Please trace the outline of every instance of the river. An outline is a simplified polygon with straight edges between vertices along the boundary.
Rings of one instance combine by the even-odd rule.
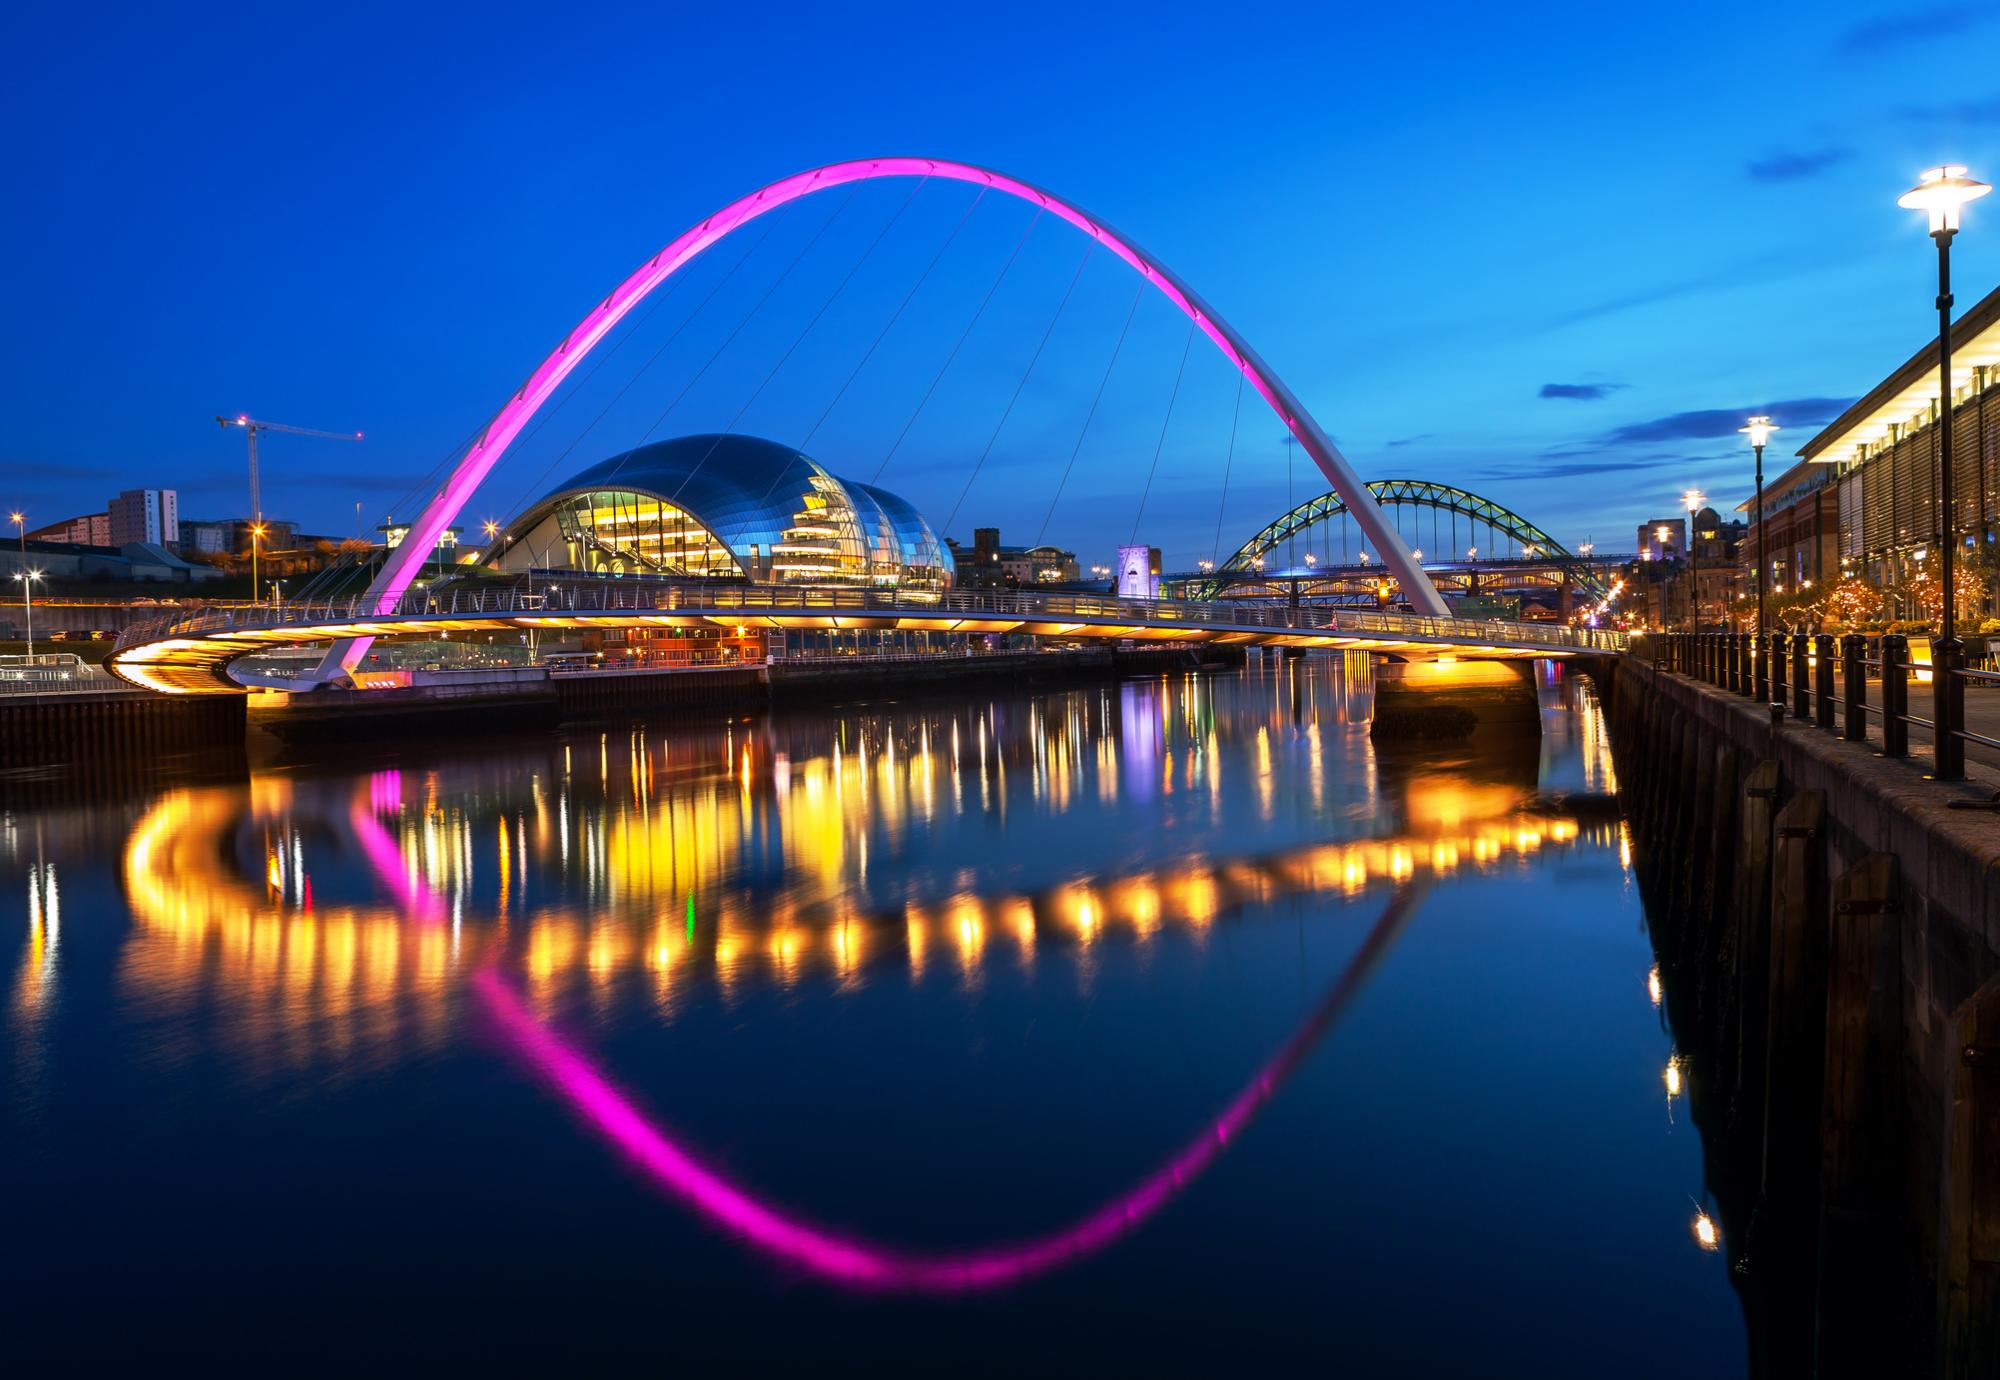
[[[1604,726],[1588,681],[1545,674],[1542,740],[1378,749],[1335,659],[1077,688],[859,706],[263,761],[240,779],[0,808],[0,919],[5,921],[5,1303],[17,1354],[260,1357],[271,1369],[350,1355],[549,1365],[621,1358],[655,1366],[1040,1372],[1729,1376],[1744,1373],[1744,1323],[1723,1257],[1702,1247],[1703,1149],[1678,1092]]]

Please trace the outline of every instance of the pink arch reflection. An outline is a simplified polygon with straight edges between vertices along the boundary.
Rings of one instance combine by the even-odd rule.
[[[1419,891],[1405,887],[1396,894],[1324,998],[1278,1052],[1203,1130],[1150,1176],[1072,1224],[1028,1241],[942,1253],[911,1252],[812,1226],[735,1184],[682,1147],[651,1121],[590,1059],[540,1021],[511,986],[493,968],[480,971],[472,983],[503,1036],[582,1117],[661,1187],[769,1256],[839,1284],[873,1290],[947,1294],[995,1288],[1034,1276],[1102,1249],[1139,1226],[1203,1172],[1270,1099],[1345,1011],[1415,909]]]

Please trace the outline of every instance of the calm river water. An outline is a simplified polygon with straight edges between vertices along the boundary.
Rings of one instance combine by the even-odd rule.
[[[281,1371],[353,1354],[383,1368],[416,1356],[549,1366],[617,1355],[644,1366],[1029,1372],[1728,1376],[1743,1372],[1743,1324],[1723,1258],[1698,1245],[1702,1147],[1665,1075],[1674,1051],[1648,990],[1651,958],[1602,725],[1587,683],[1545,684],[1544,739],[1511,747],[1382,751],[1351,726],[1337,661],[962,700],[869,705],[697,726],[628,726],[495,744],[364,750],[104,804],[0,807],[7,1229],[3,1311],[14,1356],[204,1355]]]

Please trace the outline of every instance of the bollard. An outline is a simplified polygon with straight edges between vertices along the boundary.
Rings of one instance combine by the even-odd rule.
[[[1943,781],[1955,781],[1964,779],[1964,740],[1956,735],[1964,727],[1963,678],[1957,674],[1960,664],[1960,643],[1947,629],[1947,637],[1934,641],[1932,690],[1935,749],[1935,777]]]
[[[1805,632],[1795,633],[1792,640],[1793,660],[1791,684],[1793,688],[1793,716],[1800,720],[1809,720],[1812,714],[1811,699],[1810,638]]]
[[[1727,634],[1724,649],[1726,664],[1727,689],[1732,693],[1742,694],[1743,683],[1742,672],[1742,647],[1739,634]]]
[[[1749,631],[1740,635],[1741,645],[1740,650],[1742,674],[1740,693],[1746,697],[1757,698],[1761,695],[1759,661],[1760,655],[1755,635]]]
[[[1821,633],[1815,637],[1816,668],[1814,705],[1816,727],[1830,732],[1834,725],[1834,681],[1835,639],[1831,634]]]
[[[1863,742],[1866,738],[1866,637],[1858,633],[1850,633],[1842,639],[1843,668],[1844,736],[1849,741]]]
[[[1753,639],[1753,689],[1755,697],[1762,703],[1768,703],[1770,699],[1770,679],[1771,673],[1769,636],[1759,635]]]
[[[1907,689],[1908,657],[1906,636],[1890,633],[1881,638],[1882,684],[1882,709],[1885,756],[1899,758],[1908,756]]]
[[[1781,717],[1787,700],[1787,679],[1788,659],[1786,653],[1790,635],[1781,632],[1771,634],[1768,656],[1771,679],[1766,703],[1776,706],[1779,712],[1773,719]]]

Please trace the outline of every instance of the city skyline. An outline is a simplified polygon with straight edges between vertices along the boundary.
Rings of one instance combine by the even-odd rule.
[[[46,525],[135,485],[177,488],[190,516],[248,511],[241,436],[213,426],[218,409],[368,434],[355,451],[275,438],[265,451],[265,511],[332,534],[412,515],[423,474],[490,413],[579,313],[670,235],[759,183],[827,158],[893,150],[966,157],[1039,181],[1107,217],[1200,288],[1283,374],[1367,478],[1425,477],[1496,498],[1571,543],[1630,529],[1697,485],[1725,512],[1749,492],[1740,418],[1767,411],[1783,426],[1770,469],[1926,339],[1928,244],[1893,198],[1919,168],[1947,156],[1990,168],[2000,109],[1938,78],[1944,58],[2000,34],[1989,6],[1946,7],[1911,15],[1847,6],[1712,18],[1600,17],[1586,30],[1550,11],[1543,38],[1499,72],[1483,61],[1481,13],[1426,37],[1421,69],[1374,67],[1416,40],[1415,20],[1286,18],[1294,63],[1352,72],[1331,87],[1270,81],[1255,35],[1204,34],[1199,84],[1171,59],[1189,32],[1130,33],[1033,17],[1011,36],[986,35],[990,64],[946,79],[929,54],[947,36],[886,17],[855,29],[805,15],[754,49],[767,81],[682,61],[683,51],[743,51],[744,33],[709,15],[658,39],[675,94],[600,80],[587,59],[600,32],[584,19],[534,52],[412,17],[404,43],[366,49],[280,20],[212,15],[205,23],[284,58],[285,82],[184,92],[135,135],[131,115],[161,90],[155,43],[192,52],[216,37],[204,27],[130,31],[91,50],[114,90],[88,111],[56,101],[68,61],[59,28],[9,98],[68,111],[22,152],[51,213],[1,230],[18,259],[47,266],[15,294],[42,333],[7,345],[9,370],[44,407],[14,414],[1,441],[12,502]],[[1135,523],[1183,569],[1326,486],[1266,415],[1243,415],[1226,492],[1213,473],[1230,446],[1228,369],[1197,359],[1178,412],[1161,413],[1183,339],[1147,305],[1115,374],[1104,363],[1133,286],[1120,265],[1091,264],[1070,317],[1002,436],[988,433],[1082,238],[1036,230],[1018,296],[995,305],[995,354],[965,367],[987,390],[918,432],[888,474],[952,537],[984,524],[1099,556]],[[662,435],[721,428],[753,396],[736,429],[797,445],[841,472],[871,472],[908,407],[908,387],[961,317],[907,327],[822,434],[802,444],[884,311],[967,206],[934,188],[903,213],[898,192],[807,210],[774,231],[758,292],[829,214],[844,215],[786,297],[714,369]],[[641,418],[518,458],[474,499],[480,518],[510,518],[553,460],[574,471],[640,440]],[[754,394],[792,328],[887,223],[896,230],[840,315],[762,398]],[[1022,221],[987,206],[933,282],[970,302]],[[1976,215],[1958,248],[1962,304],[1984,294],[2000,262]],[[799,120],[828,51],[846,61],[856,96],[806,127]],[[715,342],[694,332],[650,386],[664,400]],[[487,73],[475,107],[432,98],[474,69]],[[363,108],[342,104],[352,72],[391,93]],[[700,141],[662,140],[691,111],[716,112]],[[132,281],[104,269],[142,245],[155,262]],[[1088,58],[1114,41],[1132,60],[1100,72]],[[1132,511],[1156,450],[1160,489]],[[152,207],[145,238],[117,206]],[[221,149],[248,172],[197,167]],[[384,139],[412,153],[375,168]],[[963,479],[984,447],[993,451],[975,486]]]

